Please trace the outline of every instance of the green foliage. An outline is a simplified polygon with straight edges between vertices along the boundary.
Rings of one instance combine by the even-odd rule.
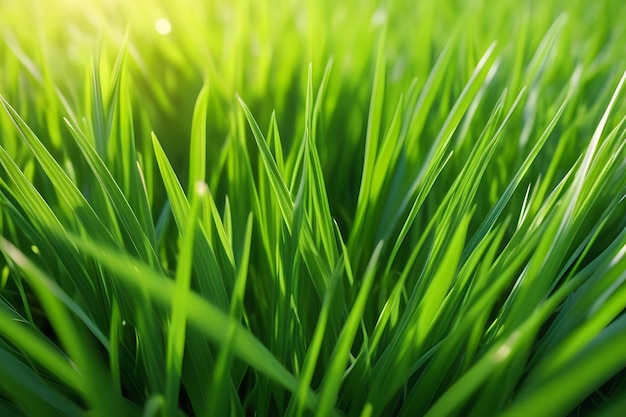
[[[585,414],[616,415],[626,402],[626,367],[626,89],[626,3],[619,0],[436,1],[146,0],[132,1],[0,0],[0,375],[0,415],[288,416],[541,415]]]

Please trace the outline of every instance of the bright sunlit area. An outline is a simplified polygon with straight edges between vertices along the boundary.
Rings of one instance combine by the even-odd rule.
[[[626,2],[618,0],[0,0],[0,416],[408,417],[419,416],[621,416],[626,406]]]

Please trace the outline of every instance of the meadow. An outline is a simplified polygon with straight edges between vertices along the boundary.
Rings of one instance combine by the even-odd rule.
[[[626,407],[626,3],[621,0],[135,0],[0,0],[0,416],[404,416],[619,416]]]

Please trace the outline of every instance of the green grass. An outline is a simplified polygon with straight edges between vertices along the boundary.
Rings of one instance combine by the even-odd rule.
[[[489,416],[620,415],[626,396],[626,57],[626,3],[620,0],[430,1],[153,0],[123,1],[0,1],[0,415],[287,416]]]

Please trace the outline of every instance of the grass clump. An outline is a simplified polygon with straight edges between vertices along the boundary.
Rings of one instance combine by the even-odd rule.
[[[625,7],[622,1],[319,1],[223,1],[49,2],[0,0],[0,93],[3,110],[0,114],[0,415],[398,416],[615,414],[626,405],[626,325],[626,197]]]

